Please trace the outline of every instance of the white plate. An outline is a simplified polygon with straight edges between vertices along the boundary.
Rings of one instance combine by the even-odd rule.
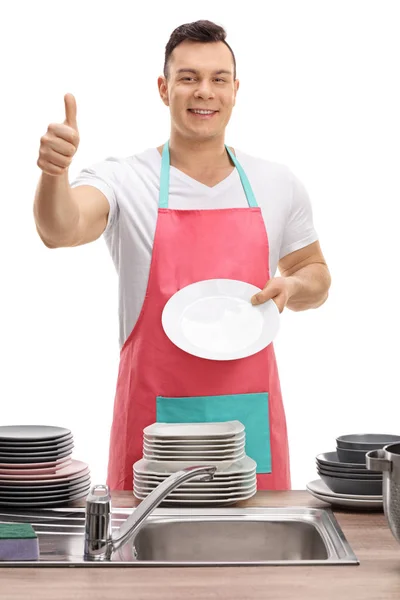
[[[208,490],[211,492],[215,489],[223,491],[223,490],[236,489],[238,488],[243,489],[248,488],[255,484],[257,480],[256,473],[255,473],[250,477],[245,479],[229,480],[223,481],[219,480],[207,482],[200,482],[192,480],[178,487],[185,491],[187,489],[192,490],[202,491],[203,489]],[[134,479],[134,484],[137,484],[143,487],[154,489],[163,482],[161,481],[150,480],[142,479],[135,474]]]
[[[184,483],[176,489],[176,493],[199,493],[212,494],[216,493],[220,495],[238,492],[247,492],[256,485],[256,479],[255,477],[245,484],[236,485],[228,485],[224,487],[220,487],[207,485],[195,487],[193,486],[184,486]],[[134,482],[134,487],[140,491],[149,493],[158,487],[159,483],[148,484],[150,483],[142,481],[135,477]]]
[[[234,504],[238,502],[246,500],[250,498],[256,494],[256,491],[254,491],[245,495],[234,498],[221,500],[219,499],[205,500],[179,499],[168,499],[168,498],[161,503],[161,506],[188,505],[192,507],[197,505],[198,506],[206,505],[210,506],[214,505],[215,506],[229,505]],[[139,499],[143,499],[147,496],[136,494],[134,495]]]
[[[258,287],[243,281],[227,279],[211,279],[197,282],[187,286],[175,293],[167,302],[162,313],[162,323],[165,333],[176,346],[188,353],[198,357],[213,360],[233,360],[250,356],[262,350],[272,342],[279,330],[279,311],[274,301],[270,300],[258,306],[251,305],[251,297],[262,290]]]
[[[209,482],[210,484],[215,481],[219,481],[224,484],[228,481],[246,480],[256,475],[256,468],[244,473],[231,474],[225,475],[222,473],[216,473],[213,479]],[[170,474],[168,473],[156,475],[151,473],[141,473],[134,470],[134,476],[145,479],[151,481],[163,481],[168,478]],[[189,480],[190,485],[203,485],[204,482],[199,481]],[[187,485],[186,481],[185,483],[181,485]]]
[[[207,427],[204,431],[204,436],[200,435],[185,435],[180,434],[175,437],[166,433],[159,435],[148,434],[144,431],[143,439],[149,444],[156,444],[164,446],[170,444],[177,444],[186,446],[190,446],[198,444],[209,444],[216,446],[230,444],[236,444],[242,441],[246,438],[246,433],[241,426],[239,433],[230,433],[229,428],[233,431],[232,427],[236,427],[236,423],[240,423],[240,421],[223,421],[221,422],[211,424],[212,429],[216,426],[220,427],[224,424],[223,433],[211,433],[211,437],[207,433]],[[170,425],[184,425],[186,427],[190,425],[210,425],[210,423],[157,423],[157,425]]]
[[[183,462],[179,461],[174,462],[166,461],[150,461],[145,459],[141,459],[133,465],[135,472],[144,475],[162,475],[174,473],[182,469],[196,465],[209,465],[211,461],[187,461]],[[253,471],[257,466],[255,461],[246,455],[243,459],[236,461],[221,461],[216,464],[217,469],[214,478],[217,476],[222,478],[229,477],[234,474],[246,475]]]
[[[218,475],[214,475],[214,478],[208,482],[190,480],[182,484],[184,486],[191,485],[189,486],[219,485],[227,485],[229,484],[236,485],[242,482],[247,482],[256,477],[256,467],[253,470],[244,474],[237,474],[226,476]],[[155,475],[147,473],[143,474],[137,473],[134,469],[134,477],[139,480],[146,481],[152,484],[155,483],[160,483],[166,479],[170,474],[159,475]]]
[[[318,479],[310,482],[306,485],[307,490],[315,497],[323,501],[333,505],[359,508],[367,507],[374,508],[383,506],[383,495],[356,495],[335,493],[327,486],[323,480]]]
[[[250,471],[245,473],[223,475],[216,473],[212,479],[208,481],[205,481],[190,479],[180,485],[187,486],[192,486],[196,487],[211,486],[226,485],[230,484],[234,485],[238,485],[242,482],[246,483],[253,479],[256,479],[256,467]],[[133,474],[134,478],[140,481],[145,481],[151,484],[158,484],[166,480],[170,476],[169,472],[163,475],[157,475],[146,473],[139,473],[134,469]]]
[[[245,447],[245,435],[241,439],[234,442],[224,443],[211,443],[208,441],[204,444],[200,441],[196,440],[196,443],[180,443],[176,441],[176,443],[157,443],[150,441],[145,438],[143,444],[144,448],[151,450],[160,451],[158,450],[184,451],[195,452],[200,450],[209,451],[215,450],[216,451],[228,451]]]
[[[335,498],[339,497],[347,499],[357,500],[382,501],[382,495],[356,495],[336,493],[331,490],[320,478],[316,480],[312,481],[307,484],[307,490],[315,492],[319,494]]]
[[[216,466],[221,463],[224,465],[230,464],[238,460],[242,460],[246,455],[244,451],[243,452],[230,456],[225,457],[221,457],[211,456],[205,457],[189,455],[175,456],[177,455],[159,455],[149,454],[144,451],[143,456],[146,460],[161,462],[190,462],[193,464],[202,464],[209,463]]]
[[[179,489],[169,494],[168,498],[174,499],[195,500],[209,500],[218,499],[220,500],[229,499],[247,494],[254,493],[257,489],[256,483],[248,489],[236,490],[232,492],[217,492],[216,490],[211,492],[203,492],[201,489],[194,492],[184,491],[185,490],[179,491]],[[152,491],[136,485],[134,487],[134,494],[138,493],[145,496],[149,495]]]
[[[213,446],[208,444],[206,445],[189,445],[184,446],[180,445],[156,445],[146,441],[143,442],[143,448],[147,451],[162,453],[166,452],[171,453],[187,453],[196,454],[200,452],[205,453],[219,454],[224,453],[232,453],[244,449],[245,445],[245,441],[244,439],[236,444],[228,446],[222,445],[217,445]]]
[[[159,449],[169,448],[173,446],[177,448],[181,448],[187,450],[191,450],[193,446],[194,448],[199,447],[207,449],[214,449],[218,450],[229,449],[245,445],[245,435],[243,434],[241,438],[227,438],[220,440],[216,439],[212,440],[213,439],[204,440],[201,438],[186,439],[182,441],[176,438],[169,438],[165,440],[165,443],[161,442],[159,438],[155,441],[144,436],[143,443]]]
[[[309,493],[316,498],[324,502],[333,506],[343,507],[357,509],[383,509],[383,500],[376,500],[356,499],[339,497],[327,496],[313,491],[307,486]]]
[[[203,453],[196,453],[198,454],[190,453],[155,453],[144,451],[143,454],[144,458],[149,460],[164,461],[166,460],[171,461],[195,461],[199,460],[203,461],[220,462],[225,462],[228,460],[232,460],[232,461],[241,459],[245,457],[245,452],[244,449],[236,452],[225,453],[222,455]]]
[[[358,500],[349,499],[337,497],[331,497],[318,494],[309,490],[312,495],[316,498],[324,502],[333,506],[343,507],[357,509],[383,509],[383,500],[378,501]]]
[[[146,427],[143,431],[146,439],[153,441],[158,441],[157,438],[167,439],[179,438],[184,440],[200,438],[215,439],[224,439],[243,433],[245,428],[241,421],[234,421],[199,423],[154,423]]]
[[[219,489],[220,488],[210,489],[186,488],[179,491],[179,489],[169,495],[173,498],[177,495],[180,496],[185,494],[199,496],[209,496],[209,499],[225,497],[225,496],[229,498],[235,494],[236,496],[250,493],[257,486],[256,482],[251,485],[233,488]],[[151,488],[134,483],[134,490],[138,491],[141,494],[149,494],[157,488]]]

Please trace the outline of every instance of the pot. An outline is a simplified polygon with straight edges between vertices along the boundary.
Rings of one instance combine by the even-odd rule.
[[[400,443],[386,445],[383,449],[373,450],[366,453],[366,465],[368,470],[383,471],[383,506],[385,515],[392,533],[400,544]]]

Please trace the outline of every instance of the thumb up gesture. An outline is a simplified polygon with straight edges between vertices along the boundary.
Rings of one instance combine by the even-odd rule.
[[[60,176],[67,172],[70,165],[79,145],[79,135],[77,121],[77,107],[75,97],[71,94],[64,95],[65,111],[65,119],[63,123],[53,123],[49,125],[47,131],[40,140],[39,158],[37,164],[42,171],[47,174],[53,176]]]

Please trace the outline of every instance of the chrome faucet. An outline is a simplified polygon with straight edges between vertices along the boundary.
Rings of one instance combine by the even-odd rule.
[[[92,487],[86,501],[85,528],[85,540],[84,559],[97,561],[117,559],[118,555],[121,560],[135,560],[135,549],[133,543],[134,538],[145,523],[146,519],[169,494],[187,480],[196,478],[200,481],[209,481],[213,479],[216,470],[215,466],[209,465],[205,466],[192,466],[172,474],[151,492],[130,515],[116,532],[112,532],[111,523],[111,497],[108,485],[99,485]]]

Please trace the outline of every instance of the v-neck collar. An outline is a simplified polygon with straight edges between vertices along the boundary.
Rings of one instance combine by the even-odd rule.
[[[174,166],[170,165],[170,172],[180,179],[188,184],[193,188],[197,190],[204,195],[210,196],[214,196],[224,191],[228,188],[235,182],[240,181],[240,177],[237,169],[235,166],[231,173],[221,181],[215,185],[211,187],[193,178]],[[162,158],[157,148],[153,148],[158,156],[159,164],[160,168]]]

